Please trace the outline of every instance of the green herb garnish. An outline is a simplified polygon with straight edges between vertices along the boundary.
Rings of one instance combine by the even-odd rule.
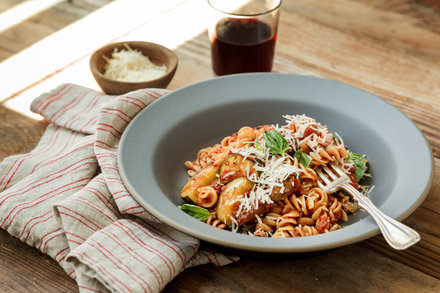
[[[254,144],[254,148],[257,150],[262,152],[263,150],[263,149],[258,139],[255,139]]]
[[[210,211],[206,209],[198,206],[196,205],[189,204],[185,204],[179,207],[181,210],[193,217],[201,221],[203,221],[207,220],[210,216],[214,214],[215,213],[208,212]]]
[[[344,160],[348,161],[352,161],[354,163],[355,171],[355,176],[357,180],[358,181],[363,177],[366,169],[366,163],[364,158],[362,155],[353,153],[349,153],[348,157]]]
[[[294,155],[293,157],[297,159],[299,163],[303,165],[303,166],[307,168],[312,160],[312,158],[308,155],[300,150],[297,150]]]
[[[275,130],[267,131],[267,130],[263,132],[263,137],[265,141],[265,145],[268,149],[271,154],[285,156],[285,152],[289,149],[289,144],[286,140],[282,135],[281,133]]]

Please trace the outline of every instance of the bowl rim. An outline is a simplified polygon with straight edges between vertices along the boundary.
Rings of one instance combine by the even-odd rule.
[[[176,69],[178,65],[178,58],[176,53],[172,50],[164,46],[157,43],[152,42],[140,41],[120,41],[122,42],[109,43],[101,47],[94,51],[90,57],[89,62],[89,67],[93,74],[97,76],[101,79],[106,81],[121,85],[137,85],[150,84],[156,82],[165,78],[173,73]],[[168,66],[166,72],[162,75],[154,79],[145,81],[140,81],[136,82],[134,81],[130,82],[122,81],[111,79],[107,77],[97,68],[96,63],[97,58],[103,55],[98,53],[104,50],[111,48],[123,47],[126,43],[129,47],[131,44],[140,45],[151,45],[164,51],[170,56],[172,66]]]

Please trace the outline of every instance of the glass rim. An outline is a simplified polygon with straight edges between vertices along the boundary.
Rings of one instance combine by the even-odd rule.
[[[276,10],[281,6],[282,0],[275,0],[278,1],[278,2],[276,6],[268,10],[263,11],[265,12],[253,13],[238,13],[230,12],[219,9],[212,4],[212,0],[207,0],[208,4],[214,9],[217,11],[228,15],[240,17],[252,17],[259,16],[263,15],[268,14]]]

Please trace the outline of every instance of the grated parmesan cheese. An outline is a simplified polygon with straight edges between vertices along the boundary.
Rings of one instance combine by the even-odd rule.
[[[261,140],[260,143],[263,147],[263,151],[259,151],[252,146],[247,146],[236,149],[231,149],[232,153],[238,153],[244,156],[244,157],[251,156],[257,159],[254,169],[261,174],[257,177],[255,173],[247,177],[250,180],[255,183],[253,189],[244,197],[237,199],[240,204],[235,216],[237,216],[243,211],[248,211],[254,209],[252,208],[258,209],[259,204],[267,204],[274,203],[270,196],[275,187],[279,187],[283,193],[284,188],[283,181],[287,179],[290,175],[296,175],[303,171],[291,164],[291,159],[289,156],[283,157],[278,157],[271,154],[265,146],[265,141]],[[282,129],[277,126],[273,126],[277,129]],[[261,135],[259,139],[262,139]]]
[[[242,155],[244,158],[251,157],[255,159],[254,169],[259,173],[259,177],[254,173],[246,177],[255,184],[251,191],[244,196],[238,199],[239,205],[236,214],[237,218],[242,211],[249,211],[253,209],[258,209],[259,204],[270,204],[274,202],[270,197],[274,188],[278,187],[282,193],[285,189],[283,182],[290,176],[298,177],[303,170],[292,165],[292,157],[288,155],[281,157],[271,154],[265,145],[265,141],[261,134],[257,139],[261,147],[259,151],[252,145],[247,145],[237,148],[232,148],[230,152]],[[326,126],[319,123],[314,119],[303,114],[304,115],[284,115],[286,125],[282,126],[277,125],[272,125],[273,129],[279,132],[286,140],[289,144],[290,149],[296,151],[300,144],[306,143],[313,152],[318,153],[321,149],[319,140],[327,140],[328,130]],[[347,171],[353,166],[353,162],[348,162],[341,158],[341,165]],[[305,136],[307,128],[309,128],[323,136],[322,138],[313,133]],[[340,145],[344,144],[342,138],[336,133],[336,142]],[[295,131],[288,128],[292,127]]]
[[[127,49],[123,49],[119,51],[115,48],[111,58],[104,56],[107,62],[104,68],[104,76],[113,80],[129,82],[139,82],[152,80],[164,75],[167,69],[165,65],[159,66],[155,65],[148,57],[144,55],[138,50],[134,50],[127,45],[125,45]]]

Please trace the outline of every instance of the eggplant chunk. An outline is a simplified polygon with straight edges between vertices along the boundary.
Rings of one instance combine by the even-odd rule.
[[[300,183],[299,179],[294,178],[296,177],[291,176],[283,182],[283,186],[284,186],[283,192],[281,192],[281,188],[277,186],[273,188],[271,195],[270,193],[270,198],[274,201],[278,201],[283,199],[290,195],[299,190],[301,184]]]
[[[246,177],[251,174],[255,173],[254,166],[254,162],[248,159],[244,159],[243,155],[237,154],[232,154],[225,158],[225,159],[221,165],[220,170],[220,179],[222,183],[228,183],[237,178],[242,177]]]
[[[188,203],[197,204],[198,200],[198,188],[210,185],[216,178],[219,170],[219,166],[210,165],[203,169],[197,174],[192,177],[182,189],[180,194],[182,199]]]
[[[246,193],[250,192],[254,185],[254,183],[244,177],[239,177],[228,183],[223,191],[220,195],[216,211],[218,220],[231,227],[232,223],[232,217],[236,220],[240,226],[251,219],[248,220],[242,217],[237,217],[236,213],[240,205],[239,199],[245,196]]]

